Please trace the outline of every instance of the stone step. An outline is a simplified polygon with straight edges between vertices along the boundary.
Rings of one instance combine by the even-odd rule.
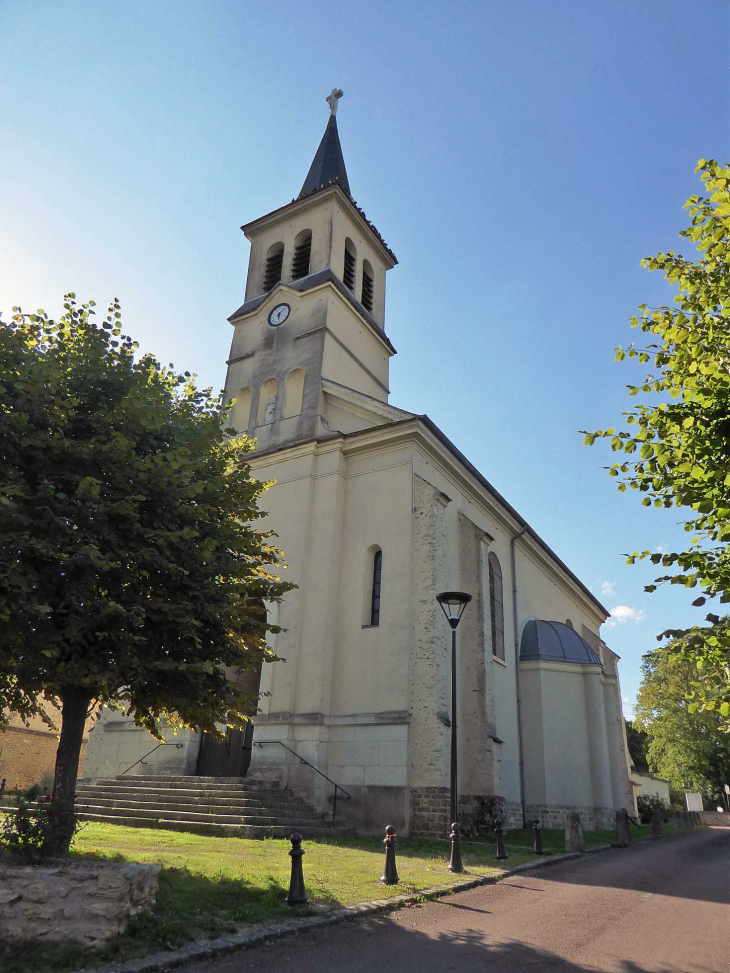
[[[76,806],[79,813],[84,814],[103,815],[118,818],[142,818],[154,821],[166,821],[203,824],[210,823],[240,825],[284,826],[294,830],[311,824],[322,825],[321,821],[313,822],[300,816],[288,815],[283,816],[271,815],[206,814],[181,811],[163,811],[159,809],[123,808],[116,807],[111,809],[104,806],[84,804]]]
[[[164,787],[159,785],[142,787],[111,783],[76,785],[85,789],[102,790],[115,793],[140,793],[156,795],[170,794],[175,796],[208,799],[232,799],[295,800],[295,796],[291,791],[279,789],[271,790],[259,788],[243,789],[189,789],[178,787]]]
[[[197,810],[206,811],[214,808],[225,812],[226,808],[250,812],[259,808],[285,810],[295,807],[301,807],[301,802],[278,799],[270,800],[239,798],[178,798],[177,794],[167,793],[157,795],[137,792],[111,792],[106,790],[78,789],[76,793],[77,801],[97,803],[117,802],[123,804],[135,803],[161,807],[168,805],[179,809],[192,811]]]
[[[185,792],[158,788],[151,790],[132,788],[97,787],[98,786],[78,786],[76,791],[77,797],[128,800],[148,802],[156,801],[204,807],[212,805],[223,806],[257,806],[278,807],[299,806],[302,802],[282,792],[272,794],[243,792],[237,795],[201,794],[197,793],[191,794]]]
[[[239,787],[256,786],[271,789],[280,789],[280,783],[275,780],[271,780],[249,776],[243,777],[212,777],[172,775],[117,775],[113,778],[101,778],[104,782],[143,783],[157,783],[165,786],[176,785],[181,785],[189,787]]]
[[[200,807],[170,803],[131,801],[112,799],[104,799],[93,796],[76,796],[76,807],[83,809],[91,807],[135,813],[150,812],[161,815],[178,814],[198,817],[219,816],[280,818],[285,819],[294,818],[304,820],[318,821],[326,819],[309,808],[301,804],[284,808],[268,806],[221,806],[215,805]]]
[[[300,827],[293,827],[286,825],[238,825],[211,823],[185,822],[137,817],[126,817],[80,812],[76,816],[81,820],[115,824],[130,827],[142,827],[186,832],[208,836],[251,838],[257,839],[271,837],[288,838],[296,830],[306,839],[321,836],[331,836],[345,833],[345,829],[304,824]]]
[[[141,780],[165,782],[174,781],[188,781],[196,783],[233,784],[243,784],[249,781],[259,781],[278,786],[278,782],[262,778],[256,778],[250,775],[234,777],[223,776],[181,775],[151,774],[136,774],[132,775],[120,774],[108,779],[127,781],[127,780]]]
[[[227,784],[207,783],[207,777],[188,777],[177,780],[161,778],[150,780],[140,777],[103,777],[93,783],[83,785],[89,787],[148,787],[187,791],[191,793],[226,793],[239,794],[245,791],[256,790],[285,793],[277,783],[263,781],[239,781]]]

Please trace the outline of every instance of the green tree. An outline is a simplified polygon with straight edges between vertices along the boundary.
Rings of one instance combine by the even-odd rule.
[[[634,720],[646,734],[648,741],[647,755],[650,768],[679,789],[702,792],[708,799],[719,802],[725,782],[730,782],[730,737],[719,728],[716,714],[710,711],[691,711],[686,696],[691,692],[696,673],[693,661],[674,652],[671,643],[644,654],[642,665],[643,678],[638,694]]]
[[[640,725],[635,722],[625,720],[627,740],[630,756],[636,770],[641,771],[646,771],[649,769],[648,764],[647,749],[649,741],[646,732]]]
[[[684,550],[664,553],[633,552],[628,563],[647,558],[670,571],[645,588],[651,592],[664,583],[701,589],[693,604],[700,607],[711,597],[730,603],[730,331],[730,166],[702,159],[698,165],[708,196],[692,196],[686,203],[692,223],[679,235],[696,246],[700,258],[693,261],[671,251],[641,261],[651,271],[659,269],[677,290],[673,307],[640,307],[640,316],[631,319],[631,325],[648,335],[648,344],[617,349],[615,359],[637,358],[642,363],[651,362],[653,369],[640,384],[628,386],[630,396],[648,396],[624,415],[627,428],[618,432],[613,428],[584,434],[588,446],[598,439],[608,439],[613,450],[624,455],[608,469],[611,476],[618,477],[618,491],[637,490],[644,506],[687,508],[684,528],[691,536]],[[688,690],[697,706],[716,711],[730,730],[730,624],[714,615],[707,615],[708,626],[664,633],[676,650],[695,660],[698,671]]]
[[[85,721],[91,708],[100,704],[124,705],[138,724],[160,739],[162,723],[214,732],[216,721],[241,727],[252,701],[226,677],[224,668],[249,669],[274,658],[265,637],[278,629],[268,623],[263,600],[278,601],[291,586],[275,575],[281,561],[268,532],[254,529],[263,486],[252,478],[244,456],[252,445],[226,430],[222,400],[196,388],[189,373],[180,375],[148,355],[136,357],[136,344],[121,332],[121,311],[115,299],[101,327],[94,322],[93,302],[78,307],[73,294],[66,296],[65,314],[56,322],[43,311],[28,315],[15,308],[11,324],[0,324],[0,616],[0,711],[6,720],[13,711],[26,720],[36,713],[48,721],[43,700],[56,702],[62,713],[52,801],[55,825],[46,842],[46,853],[65,854],[74,829],[75,783]]]

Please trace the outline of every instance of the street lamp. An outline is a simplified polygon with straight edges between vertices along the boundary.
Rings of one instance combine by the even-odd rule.
[[[457,700],[456,677],[456,630],[467,605],[473,597],[465,592],[447,591],[436,596],[452,631],[451,686],[451,763],[450,786],[450,819],[452,823],[451,843],[451,858],[448,869],[453,872],[463,872],[463,867],[460,854],[459,833],[457,821],[458,799],[457,748]]]

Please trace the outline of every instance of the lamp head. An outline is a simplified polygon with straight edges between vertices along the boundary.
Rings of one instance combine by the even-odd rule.
[[[453,591],[441,592],[436,596],[446,618],[452,629],[456,629],[467,604],[472,600],[472,596],[465,592]]]

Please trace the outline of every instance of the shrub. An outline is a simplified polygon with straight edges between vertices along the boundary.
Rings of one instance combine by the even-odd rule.
[[[38,863],[46,857],[44,849],[48,844],[48,837],[54,833],[57,824],[49,801],[41,801],[31,804],[22,798],[17,798],[15,811],[0,821],[0,856],[22,863]],[[79,822],[74,823],[74,834],[79,830]]]
[[[641,822],[645,824],[650,822],[652,818],[652,812],[655,807],[661,810],[664,822],[668,820],[668,816],[671,809],[669,804],[657,795],[641,795],[637,797],[637,807]]]

